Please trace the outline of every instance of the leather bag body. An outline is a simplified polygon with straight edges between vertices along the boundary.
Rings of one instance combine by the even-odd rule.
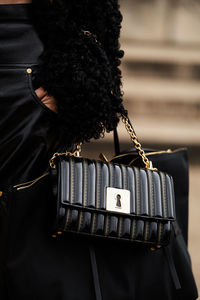
[[[56,231],[72,232],[98,238],[99,237],[134,242],[138,242],[149,245],[159,246],[163,246],[169,243],[171,232],[171,223],[175,220],[174,193],[173,178],[166,173],[135,167],[128,167],[122,164],[106,163],[101,161],[88,159],[80,157],[72,157],[63,155],[58,157],[55,162],[56,166],[51,175],[55,177],[53,180],[55,186],[54,190],[56,218]]]
[[[161,171],[170,174],[173,178],[174,184],[175,198],[176,218],[182,231],[183,236],[186,243],[188,243],[188,199],[189,187],[188,164],[188,152],[187,148],[181,148],[173,150],[170,149],[166,150],[156,150],[144,148],[146,154],[153,163],[153,165]],[[142,163],[136,152],[133,148],[123,151],[114,157],[111,161],[120,163],[123,162],[128,165],[141,166]]]
[[[16,298],[34,300],[42,300],[46,298],[54,300],[67,298],[77,300],[82,299],[89,300],[100,299],[95,297],[94,286],[97,279],[100,286],[103,300],[133,300],[142,300],[146,299],[153,300],[194,300],[198,298],[196,287],[191,268],[190,258],[180,230],[173,230],[170,243],[167,247],[152,251],[147,247],[137,243],[124,243],[106,239],[90,239],[72,234],[68,234],[67,238],[60,237],[52,238],[51,234],[52,210],[50,204],[53,200],[50,188],[50,176],[45,176],[28,188],[19,191],[15,190],[9,193],[9,220],[13,220],[8,225],[9,232],[8,249],[7,278],[9,295],[9,299]],[[97,267],[98,271],[98,279],[92,273],[89,251],[91,245],[95,250]]]

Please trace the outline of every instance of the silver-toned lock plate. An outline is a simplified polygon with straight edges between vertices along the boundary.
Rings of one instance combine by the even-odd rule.
[[[130,213],[130,191],[125,189],[121,189],[117,188],[107,187],[106,190],[106,210],[115,212],[124,213]]]

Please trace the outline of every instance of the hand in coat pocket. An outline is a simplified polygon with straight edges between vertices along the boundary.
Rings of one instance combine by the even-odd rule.
[[[51,110],[55,112],[57,112],[57,103],[56,99],[52,96],[49,96],[47,91],[46,91],[41,87],[37,89],[36,88],[35,92],[38,98]]]

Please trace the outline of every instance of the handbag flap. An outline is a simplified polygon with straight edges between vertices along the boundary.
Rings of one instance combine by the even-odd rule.
[[[97,211],[103,214],[108,214],[121,215],[125,214],[135,218],[165,221],[169,220],[171,221],[175,220],[175,205],[173,179],[171,176],[163,172],[127,166],[110,162],[106,163],[101,161],[78,157],[59,157],[57,162],[58,182],[58,200],[60,207],[64,207],[68,206],[87,211]]]

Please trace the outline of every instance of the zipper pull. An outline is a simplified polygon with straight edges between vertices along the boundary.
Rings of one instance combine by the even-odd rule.
[[[104,153],[100,153],[99,156],[100,159],[104,162],[108,163],[109,161],[105,155]]]

